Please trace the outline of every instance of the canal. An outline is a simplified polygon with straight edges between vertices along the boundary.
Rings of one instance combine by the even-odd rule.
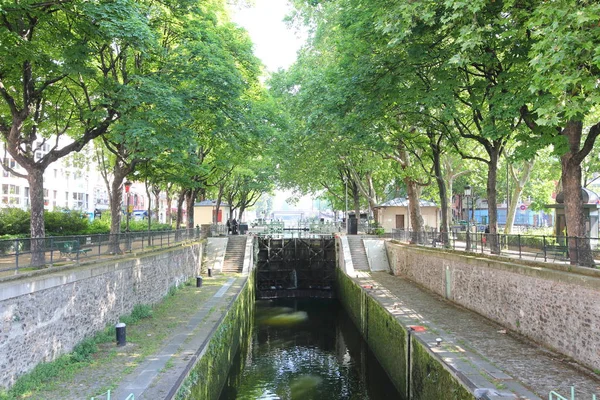
[[[236,357],[219,400],[247,399],[284,400],[353,399],[368,400],[397,399],[401,398],[386,374],[337,300],[321,299],[278,299],[257,301],[252,335],[242,346]]]

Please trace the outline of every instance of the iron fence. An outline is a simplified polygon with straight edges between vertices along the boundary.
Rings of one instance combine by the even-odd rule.
[[[84,260],[95,258],[108,258],[128,253],[168,247],[177,243],[194,241],[200,238],[199,228],[189,229],[158,231],[138,231],[111,235],[107,234],[68,236],[57,236],[41,238],[25,238],[0,240],[0,272],[13,271],[17,272],[32,268],[77,263]]]
[[[566,236],[507,234],[493,234],[482,232],[470,232],[454,229],[447,233],[434,230],[427,230],[419,232],[394,229],[390,237],[397,240],[425,246],[438,247],[445,247],[458,250],[508,256],[528,260],[561,263],[568,263],[592,268],[600,262],[600,242],[598,238],[586,238]]]

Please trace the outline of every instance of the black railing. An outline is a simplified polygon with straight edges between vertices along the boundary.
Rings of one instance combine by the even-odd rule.
[[[587,267],[591,267],[600,262],[600,238],[589,238],[543,235],[501,234],[493,234],[481,232],[469,232],[458,230],[453,230],[448,233],[431,230],[427,230],[419,232],[394,229],[391,235],[392,239],[419,245],[435,247],[444,247],[458,250],[508,256],[527,260],[562,263],[569,263]],[[586,254],[590,248],[592,253]]]
[[[128,253],[144,251],[168,247],[174,244],[199,240],[201,231],[197,228],[177,230],[128,232],[114,235],[106,234],[70,236],[57,236],[42,238],[27,238],[0,240],[0,272],[13,271],[17,272],[41,267],[75,263],[94,258],[108,258]]]

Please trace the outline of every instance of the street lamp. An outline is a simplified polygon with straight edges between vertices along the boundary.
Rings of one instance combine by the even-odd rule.
[[[466,197],[467,203],[467,212],[466,229],[467,227],[466,236],[466,251],[470,251],[471,249],[470,233],[470,229],[469,202],[469,198],[471,195],[471,188],[468,184],[464,189],[464,196]]]
[[[129,232],[130,212],[130,188],[132,184],[132,182],[128,180],[124,182],[124,183],[126,195],[126,232]]]

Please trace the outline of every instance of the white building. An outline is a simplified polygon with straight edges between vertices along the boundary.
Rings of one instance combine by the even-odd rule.
[[[109,210],[109,198],[106,184],[99,170],[98,165],[93,154],[93,142],[77,153],[73,153],[49,165],[44,174],[44,209],[50,211],[66,209],[71,210],[79,210],[93,217],[95,209],[104,212]],[[0,208],[17,207],[26,210],[30,207],[29,185],[27,179],[20,178],[0,167]],[[145,184],[134,182],[130,189],[129,196],[130,205],[132,210],[148,210],[148,201]],[[0,148],[3,164],[9,166],[19,173],[26,174],[25,169],[19,166],[4,149],[4,143],[0,141]],[[161,193],[159,204],[159,218],[161,222],[166,222],[166,199],[164,193]],[[41,158],[51,148],[48,143],[42,145],[40,141],[34,148],[36,160]],[[123,194],[123,210],[127,202],[127,196],[124,189]]]

